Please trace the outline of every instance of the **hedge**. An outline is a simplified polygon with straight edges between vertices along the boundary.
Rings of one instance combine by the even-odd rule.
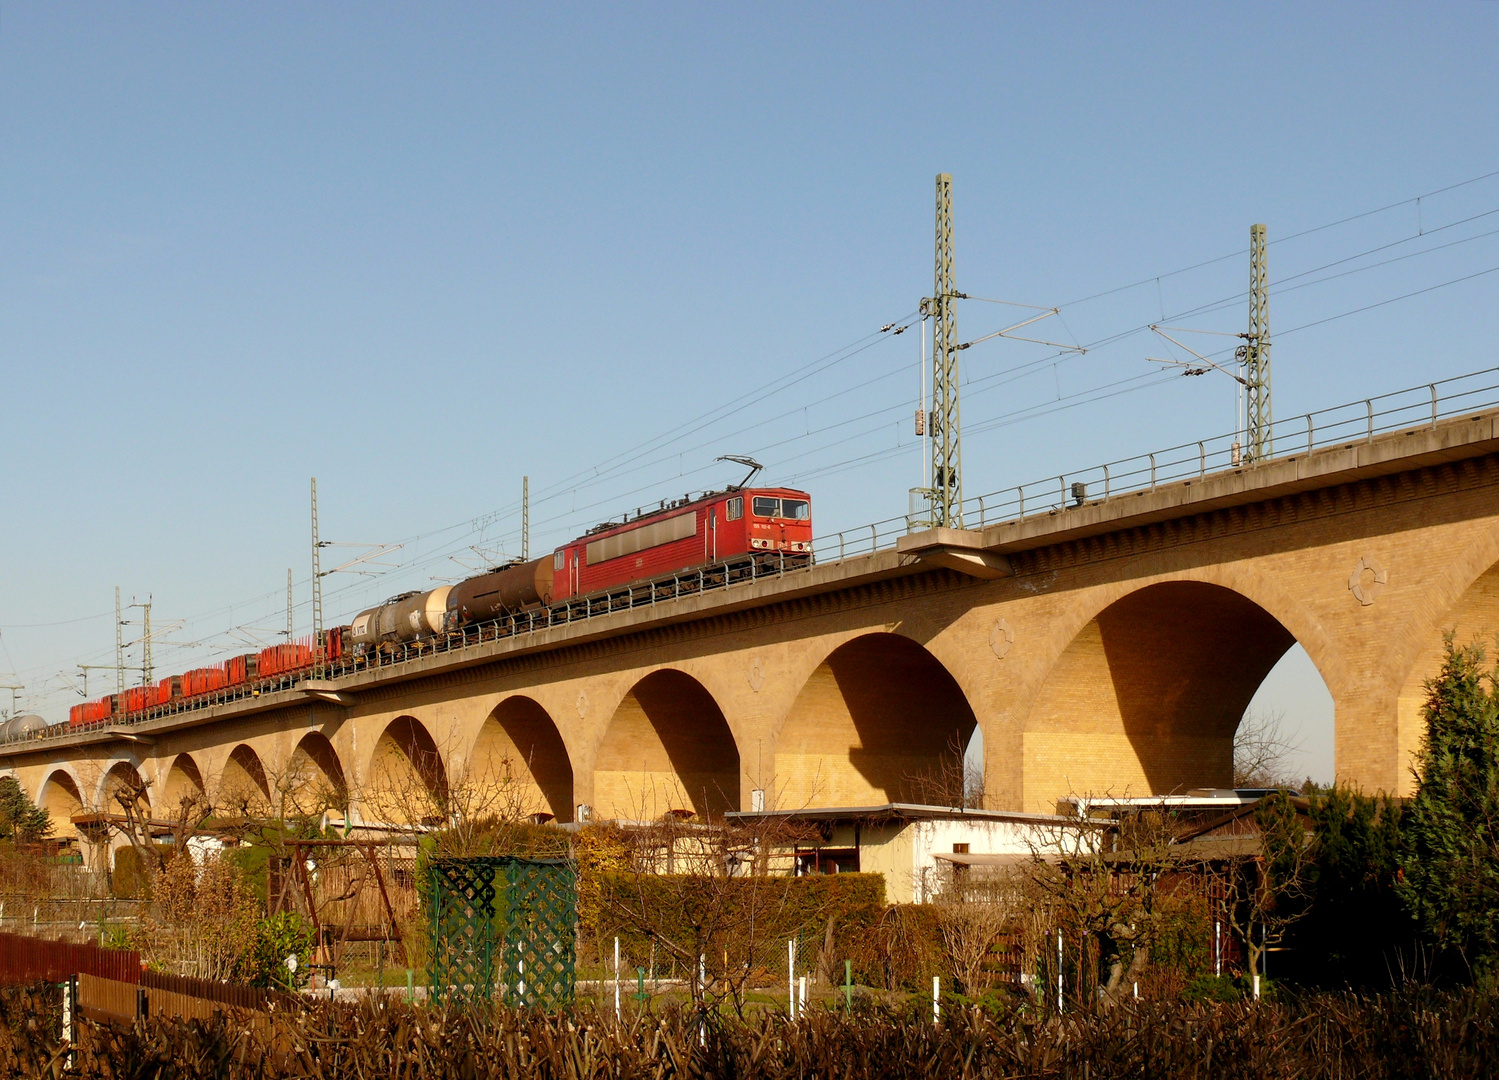
[[[829,942],[840,958],[848,954],[848,942],[870,931],[885,910],[884,879],[878,874],[718,877],[609,873],[597,875],[598,901],[592,924],[602,961],[618,934],[623,955],[630,965],[647,965],[654,956],[661,968],[670,966],[670,948],[653,950],[653,945],[670,943],[683,951],[701,953],[710,971],[745,965],[773,970],[784,965],[788,940],[798,940],[799,967],[811,970]]]

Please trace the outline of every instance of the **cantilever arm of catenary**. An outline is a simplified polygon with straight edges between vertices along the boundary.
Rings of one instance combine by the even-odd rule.
[[[371,549],[339,566],[321,572],[321,576],[325,577],[362,563],[368,563],[375,566],[392,567],[396,564],[374,562],[381,556],[402,549],[404,544],[391,544],[383,545],[342,542],[322,542],[319,546],[328,547],[334,546],[361,547]],[[359,574],[366,571],[354,571]]]
[[[975,345],[997,337],[1006,337],[1010,339],[1037,343],[1084,355],[1087,351],[1084,347],[1012,335],[1011,332],[1059,313],[1059,309],[1051,308],[1038,315],[958,346],[959,349],[967,349]]]
[[[1160,326],[1153,324],[1148,328],[1173,344],[1190,353],[1202,363],[1229,376],[1244,385],[1248,385],[1246,380],[1241,376],[1231,371],[1214,361],[1185,345],[1165,332]],[[1173,359],[1146,357],[1149,361],[1164,364],[1187,367],[1190,373],[1191,367],[1183,362]],[[1220,332],[1204,331],[1192,331],[1196,332],[1222,334],[1222,336],[1238,336]]]

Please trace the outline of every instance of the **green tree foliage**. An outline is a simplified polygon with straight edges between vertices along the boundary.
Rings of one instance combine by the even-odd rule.
[[[47,836],[51,831],[51,820],[48,812],[35,806],[15,778],[0,776],[0,841],[8,841],[21,844],[34,843]]]
[[[1410,969],[1417,929],[1397,891],[1402,853],[1402,804],[1394,798],[1366,796],[1340,787],[1312,794],[1308,802],[1315,835],[1308,887],[1309,912],[1294,932],[1294,957],[1300,979],[1326,986],[1376,986],[1388,983]]]
[[[1422,929],[1439,948],[1459,951],[1475,969],[1490,967],[1499,954],[1499,686],[1481,645],[1455,646],[1449,634],[1444,664],[1437,678],[1427,683],[1426,734],[1417,763],[1418,790],[1402,821],[1406,847],[1400,893]]]
[[[281,912],[257,921],[250,947],[242,958],[239,975],[251,984],[258,987],[297,991],[307,984],[311,974],[309,964],[315,943],[314,931],[300,915],[294,912]],[[296,956],[296,968],[287,967],[287,959]]]

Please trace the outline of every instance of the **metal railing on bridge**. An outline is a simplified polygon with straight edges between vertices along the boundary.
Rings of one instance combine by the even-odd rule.
[[[1444,420],[1499,408],[1499,369],[1488,369],[1274,421],[1269,441],[1274,453],[1257,462],[1247,458],[1241,444],[1243,433],[1230,433],[1069,472],[965,499],[961,505],[964,527],[971,529],[1014,523],[1157,488],[1165,484],[1196,480],[1296,457],[1312,450],[1371,441],[1380,434],[1435,426]],[[899,537],[926,526],[915,508],[909,513],[815,539],[814,550],[818,563],[893,548]]]

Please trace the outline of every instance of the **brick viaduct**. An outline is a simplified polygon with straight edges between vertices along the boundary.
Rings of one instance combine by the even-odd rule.
[[[1421,739],[1422,681],[1437,671],[1446,630],[1465,640],[1499,631],[1499,412],[1484,413],[971,531],[938,530],[905,536],[896,548],[702,594],[132,726],[0,747],[0,769],[12,772],[67,831],[71,815],[106,807],[111,781],[138,772],[159,809],[190,785],[301,800],[333,794],[356,821],[430,817],[417,803],[502,797],[513,807],[572,821],[586,805],[594,818],[648,818],[670,811],[867,805],[912,798],[911,783],[982,728],[987,805],[1040,812],[1072,793],[1146,794],[1230,783],[1234,728],[1265,675],[1295,641],[1304,646],[1334,698],[1337,779],[1369,790],[1409,791],[1411,755]]]

